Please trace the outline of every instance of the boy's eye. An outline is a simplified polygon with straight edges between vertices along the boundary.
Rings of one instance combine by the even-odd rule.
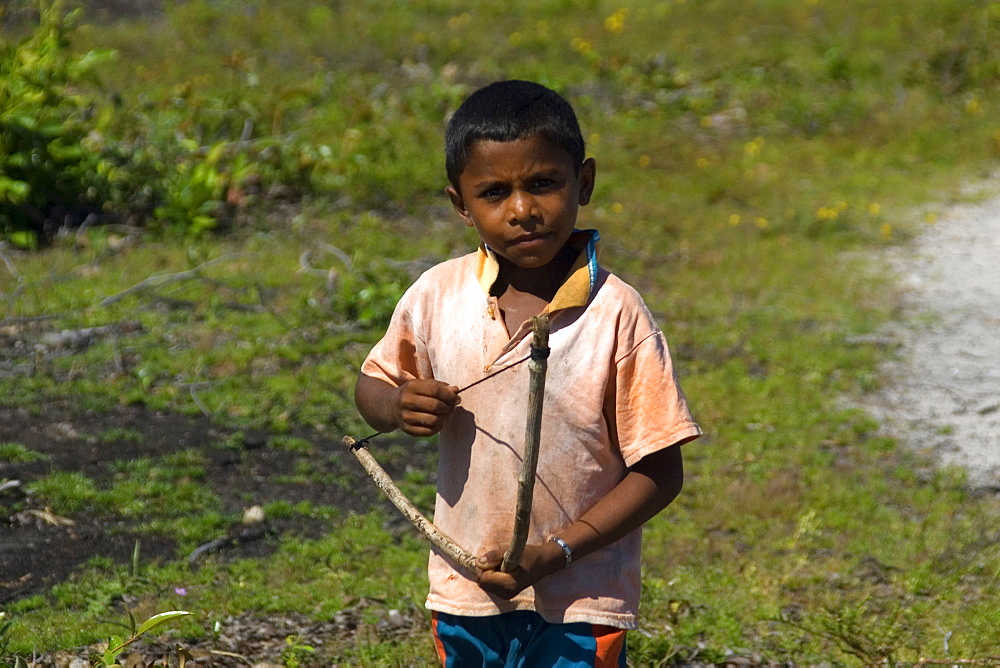
[[[480,197],[484,199],[491,200],[495,200],[501,198],[504,194],[504,189],[497,187],[495,188],[490,188],[480,193]]]

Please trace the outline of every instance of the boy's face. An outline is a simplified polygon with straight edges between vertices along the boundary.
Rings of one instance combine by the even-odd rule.
[[[553,260],[566,243],[575,227],[578,207],[588,203],[593,191],[596,166],[593,159],[587,159],[577,172],[573,159],[567,151],[541,137],[533,136],[509,142],[477,141],[459,178],[459,188],[448,186],[447,191],[457,212],[467,225],[476,229],[483,242],[501,256],[520,268],[542,268]]]

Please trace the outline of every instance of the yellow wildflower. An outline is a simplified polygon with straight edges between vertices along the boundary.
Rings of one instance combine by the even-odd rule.
[[[758,137],[745,144],[744,149],[745,156],[749,158],[754,158],[759,154],[764,145],[765,141],[762,137]]]
[[[621,8],[613,14],[605,19],[604,24],[605,28],[611,32],[616,34],[621,33],[624,29],[625,21],[629,14],[629,10],[626,8]]]
[[[453,30],[458,29],[467,25],[471,22],[471,15],[467,13],[464,13],[448,18],[448,27]]]
[[[741,217],[738,213],[734,213],[729,216],[729,224],[732,226],[738,226],[741,222]]]
[[[646,154],[641,154],[638,159],[638,163],[639,167],[643,168],[647,168],[651,163],[651,157]]]
[[[816,212],[816,218],[822,221],[829,220],[833,220],[837,218],[839,214],[838,208],[828,207],[820,207]]]

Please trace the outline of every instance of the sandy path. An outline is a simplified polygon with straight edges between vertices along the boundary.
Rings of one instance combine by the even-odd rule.
[[[967,467],[972,485],[1000,490],[1000,196],[980,204],[952,206],[911,245],[892,253],[890,260],[899,272],[905,292],[906,323],[895,323],[892,336],[901,343],[899,360],[885,366],[884,386],[873,411],[895,435],[918,449],[928,449],[945,463]]]

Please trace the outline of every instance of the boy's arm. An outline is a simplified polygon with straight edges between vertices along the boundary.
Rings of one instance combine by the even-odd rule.
[[[400,429],[413,436],[422,437],[430,436],[440,431],[446,419],[461,401],[457,393],[459,388],[431,379],[412,379],[397,387],[383,380],[360,374],[355,389],[355,402],[362,416],[370,426],[379,431],[385,433]]]
[[[614,542],[641,526],[673,501],[680,492],[683,485],[683,464],[680,444],[676,444],[646,456],[633,466],[619,484],[577,521],[556,534],[570,546],[575,560]],[[503,554],[493,553],[482,557],[480,561],[484,570],[478,582],[483,589],[504,599],[510,599],[524,589],[565,566],[565,555],[561,547],[554,542],[548,541],[542,544],[526,546],[519,566],[509,575],[498,570]]]

